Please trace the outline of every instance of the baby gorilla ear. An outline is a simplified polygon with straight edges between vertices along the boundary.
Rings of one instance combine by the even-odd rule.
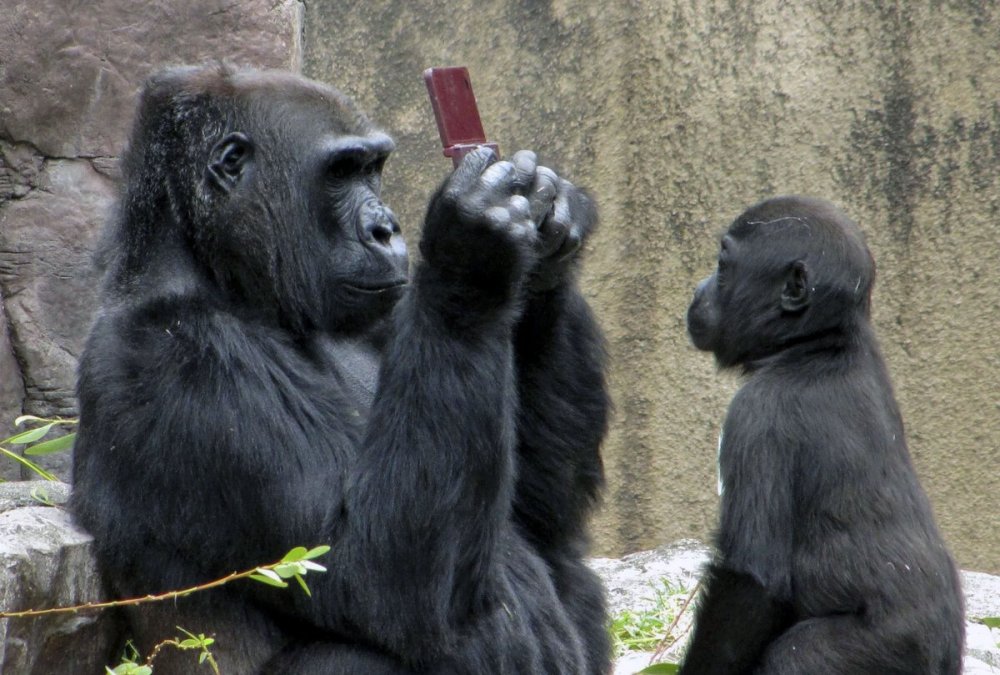
[[[808,307],[811,297],[811,290],[809,283],[807,267],[803,261],[796,261],[788,271],[781,297],[781,306],[783,311],[791,313],[799,313]]]
[[[209,164],[207,168],[207,177],[209,182],[226,193],[236,187],[243,175],[246,166],[252,158],[253,152],[253,144],[245,134],[239,132],[235,132],[227,135],[214,146],[211,152]]]

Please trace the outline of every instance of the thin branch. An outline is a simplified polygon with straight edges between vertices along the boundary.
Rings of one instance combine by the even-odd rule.
[[[700,589],[701,585],[700,579],[684,602],[667,629],[664,637],[659,644],[653,654],[650,660],[650,664],[655,663],[671,645],[677,641],[677,638],[671,639],[672,632],[676,627],[692,601]]]
[[[102,602],[92,603],[68,607],[61,607],[39,610],[27,610],[11,612],[0,612],[0,619],[34,617],[62,613],[75,613],[83,611],[100,610],[122,606],[128,606],[151,602],[157,602],[184,597],[196,592],[207,590],[256,574],[262,569],[270,569],[282,563],[279,561],[272,564],[241,572],[235,572],[217,580],[179,590],[156,595],[149,595],[133,598]]]

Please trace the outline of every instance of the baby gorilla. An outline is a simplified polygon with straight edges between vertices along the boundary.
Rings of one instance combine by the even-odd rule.
[[[688,313],[688,329],[696,348],[713,352],[721,368],[740,368],[748,378],[729,406],[720,445],[721,510],[716,557],[707,574],[692,641],[681,671],[684,675],[737,673],[910,675],[960,673],[963,638],[963,611],[959,579],[909,457],[901,417],[870,321],[870,297],[875,275],[873,260],[858,226],[828,202],[800,197],[779,197],[754,206],[736,219],[722,239],[717,270],[698,286]]]

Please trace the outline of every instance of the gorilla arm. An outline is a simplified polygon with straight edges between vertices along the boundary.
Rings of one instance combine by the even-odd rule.
[[[555,562],[551,554],[585,545],[586,520],[604,482],[599,447],[606,430],[609,406],[605,380],[606,355],[602,334],[576,284],[576,263],[583,244],[597,224],[597,212],[588,195],[543,167],[538,170],[539,184],[532,188],[533,198],[551,187],[552,199],[546,202],[544,194],[533,207],[539,219],[539,261],[529,277],[524,313],[514,332],[520,408],[518,418],[519,475],[515,507],[519,523],[536,548]],[[584,550],[571,551],[575,557]]]
[[[421,243],[423,255],[411,289],[397,308],[363,445],[347,487],[345,561],[353,571],[348,606],[354,608],[351,622],[384,648],[417,663],[432,659],[470,618],[499,606],[502,596],[498,556],[508,533],[512,494],[516,396],[510,335],[516,316],[520,283],[530,264],[535,233],[523,198],[514,195],[513,168],[509,161],[490,165],[491,153],[480,151],[470,154],[430,203]]]
[[[771,422],[782,417],[764,409],[777,404],[776,396],[751,380],[738,392],[731,403],[723,431],[720,465],[723,483],[717,557],[705,576],[692,639],[680,672],[686,675],[725,675],[751,672],[769,644],[791,624],[791,578],[793,507],[794,445],[789,439],[795,437],[781,428],[762,426],[761,421]]]

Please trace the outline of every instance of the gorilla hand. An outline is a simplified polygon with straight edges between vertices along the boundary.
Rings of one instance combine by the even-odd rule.
[[[527,281],[528,291],[535,292],[551,290],[567,279],[583,243],[595,227],[597,220],[596,208],[586,193],[545,166],[536,166],[534,154],[529,151],[520,151],[511,159],[516,168],[531,166],[534,168],[532,179],[526,188],[532,219],[537,227],[536,247],[537,259]],[[524,176],[524,170],[519,170],[519,176]]]
[[[519,153],[513,161],[497,161],[492,150],[481,148],[468,154],[460,165],[444,183],[432,199],[425,222],[420,247],[424,264],[419,272],[424,284],[439,282],[449,289],[439,288],[465,311],[476,309],[477,304],[485,303],[484,310],[507,303],[516,296],[527,274],[535,266],[537,230],[532,214],[532,202],[522,193],[535,182],[536,168],[533,153]]]

